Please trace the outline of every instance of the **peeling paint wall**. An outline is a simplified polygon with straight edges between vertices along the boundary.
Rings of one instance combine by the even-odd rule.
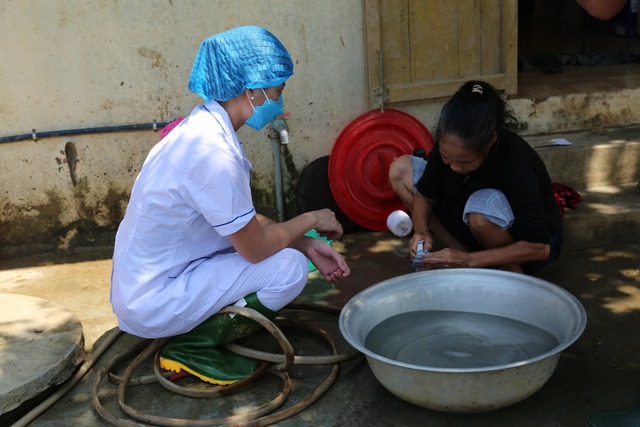
[[[201,100],[186,89],[190,70],[200,43],[212,34],[242,25],[261,25],[276,34],[292,54],[295,68],[284,95],[291,144],[281,149],[286,216],[295,215],[294,190],[299,172],[312,160],[329,154],[340,131],[352,120],[368,111],[362,6],[361,0],[325,0],[318,2],[303,0],[48,0],[0,1],[0,36],[3,41],[3,53],[0,57],[0,137],[36,132],[169,121],[188,114]],[[26,251],[63,250],[88,244],[110,244],[127,204],[130,188],[147,153],[159,138],[155,131],[133,131],[0,143],[0,183],[0,258]],[[541,100],[512,100],[513,106],[526,134],[579,129],[597,124],[612,126],[640,121],[640,109],[625,107],[625,103],[637,105],[638,91],[629,91],[616,98],[603,95],[576,96],[569,105],[552,98]],[[276,218],[272,144],[268,131],[256,132],[245,127],[238,133],[254,166],[253,179],[255,204],[261,212]],[[414,115],[432,130],[443,100],[394,107]]]
[[[3,189],[0,199],[0,257],[22,253],[69,249],[74,246],[105,245],[111,244],[115,230],[126,208],[130,188],[149,149],[158,138],[153,131],[135,133],[88,135],[1,144],[0,151],[3,167],[0,171]],[[75,148],[75,162],[70,163],[67,153],[69,143]],[[69,167],[75,163],[75,184]]]
[[[32,0],[0,2],[0,32],[4,45],[0,63],[0,137],[36,132],[169,121],[188,114],[202,100],[187,89],[190,70],[200,42],[211,35],[240,25],[261,25],[276,34],[289,50],[294,60],[294,75],[288,82],[284,96],[291,143],[282,150],[287,212],[293,215],[291,182],[308,162],[329,152],[340,130],[351,120],[367,110],[364,83],[362,11],[361,1],[247,0],[226,1],[198,0]],[[130,188],[148,151],[159,140],[156,131],[139,131],[41,139],[0,144],[2,191],[0,195],[0,257],[21,252],[70,248],[89,243],[109,243],[126,206]],[[267,131],[240,130],[240,136],[254,167],[254,195],[257,208],[275,218],[275,199],[272,144]],[[77,156],[74,186],[65,148],[72,141]]]

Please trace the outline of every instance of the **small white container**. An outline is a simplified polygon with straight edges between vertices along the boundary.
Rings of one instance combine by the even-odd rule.
[[[388,228],[395,236],[400,237],[404,237],[410,234],[413,228],[413,224],[411,218],[405,211],[397,210],[390,213],[387,219],[386,223]]]

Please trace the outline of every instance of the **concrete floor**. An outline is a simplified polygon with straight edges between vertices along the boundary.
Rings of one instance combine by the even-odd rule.
[[[480,414],[454,414],[435,412],[406,403],[385,390],[374,377],[364,359],[342,364],[337,380],[324,396],[308,408],[294,416],[278,423],[283,426],[379,426],[402,425],[458,426],[585,426],[587,416],[596,411],[622,409],[640,401],[640,243],[563,253],[554,266],[538,276],[569,290],[583,303],[588,316],[587,328],[581,338],[562,354],[555,372],[541,390],[523,401],[507,408]],[[0,272],[0,293],[15,293],[43,298],[75,313],[83,325],[87,351],[117,326],[109,304],[110,248],[102,250],[77,251],[64,257],[35,257],[24,259],[4,260]],[[406,239],[400,239],[383,232],[355,232],[345,235],[336,245],[345,255],[352,269],[352,276],[334,287],[323,283],[314,273],[299,300],[321,302],[342,306],[359,291],[382,280],[410,272]],[[231,397],[209,399],[180,397],[155,384],[130,387],[126,401],[137,410],[166,417],[209,418],[229,415],[233,409],[242,410],[273,398],[281,386],[279,381],[267,377],[255,386],[256,391]],[[132,336],[122,335],[83,380],[62,399],[33,422],[33,426],[96,426],[109,425],[94,412],[91,400],[91,389],[96,373],[118,353],[136,341]],[[283,407],[289,407],[299,402],[324,379],[330,368],[293,366],[291,373],[294,379],[293,391]],[[336,340],[341,351],[350,350],[339,333],[336,316],[309,313],[313,321],[322,324]],[[298,352],[310,355],[327,352],[315,339],[293,333],[292,343]],[[118,416],[123,416],[116,403],[114,386],[105,381],[100,388],[100,397],[106,408]],[[24,411],[18,410],[0,417],[1,426],[15,422]],[[150,361],[143,369],[149,371]]]

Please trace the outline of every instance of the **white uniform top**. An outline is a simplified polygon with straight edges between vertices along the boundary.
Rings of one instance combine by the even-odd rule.
[[[234,250],[226,236],[244,227],[255,214],[250,187],[250,164],[238,139],[226,111],[215,101],[210,101],[195,108],[192,113],[151,150],[134,184],[129,204],[116,236],[110,299],[121,330],[143,337],[169,336],[184,332],[199,322],[216,301],[232,284],[248,263],[216,263],[211,260],[226,258],[222,254]],[[202,272],[195,273],[194,269],[206,260],[208,264],[205,279]]]

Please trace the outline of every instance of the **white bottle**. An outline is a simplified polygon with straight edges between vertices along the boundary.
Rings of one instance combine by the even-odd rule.
[[[395,236],[400,237],[404,237],[410,234],[413,228],[413,224],[411,218],[405,211],[397,210],[390,213],[387,219],[386,223],[388,228]]]

